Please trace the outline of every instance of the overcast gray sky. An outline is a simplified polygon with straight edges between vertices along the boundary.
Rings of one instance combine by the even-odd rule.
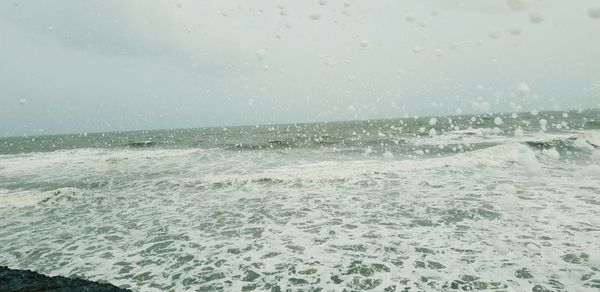
[[[52,133],[93,132],[100,131],[337,120],[465,113],[599,107],[600,100],[600,0],[505,0],[273,1],[109,0],[17,0],[0,2],[0,136]]]

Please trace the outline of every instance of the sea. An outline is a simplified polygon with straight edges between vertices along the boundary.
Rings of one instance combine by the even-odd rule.
[[[482,290],[503,291],[600,291],[600,110],[581,110],[427,117],[357,121],[34,136],[0,138],[0,266],[104,282],[135,291],[458,291]]]

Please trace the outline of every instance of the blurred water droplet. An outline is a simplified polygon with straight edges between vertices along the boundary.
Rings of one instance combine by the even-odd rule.
[[[266,49],[262,48],[257,50],[256,55],[259,61],[261,61],[265,59],[266,57],[267,52]]]
[[[594,19],[600,19],[600,7],[592,7],[588,9],[588,13],[589,17],[593,18]]]
[[[521,29],[517,27],[513,27],[508,30],[511,35],[515,35],[516,36],[521,34],[522,33],[522,29]]]
[[[531,23],[536,24],[538,24],[544,21],[544,16],[539,13],[534,13],[536,12],[529,14],[529,19]]]
[[[514,11],[519,11],[524,9],[525,7],[525,5],[523,1],[521,0],[507,0],[506,3],[509,8]]]
[[[514,136],[517,138],[523,138],[524,134],[523,129],[520,127],[518,127],[514,132]]]
[[[313,13],[309,15],[309,18],[312,20],[319,20],[321,17],[321,15],[317,13]]]
[[[493,39],[497,39],[500,38],[501,34],[501,32],[500,30],[496,28],[492,28],[488,33],[489,37]]]

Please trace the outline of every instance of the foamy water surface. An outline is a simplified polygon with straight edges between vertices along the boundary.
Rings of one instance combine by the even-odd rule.
[[[598,291],[600,287],[600,133],[593,129],[556,132],[526,131],[524,137],[515,137],[513,129],[474,135],[450,131],[434,136],[393,137],[387,132],[379,139],[402,148],[382,147],[376,143],[365,145],[323,145],[316,147],[273,147],[269,149],[214,147],[165,147],[131,148],[88,147],[48,151],[0,154],[0,265],[58,275],[73,275],[92,280],[101,280],[138,291],[305,290],[446,291],[455,290],[545,291]]]

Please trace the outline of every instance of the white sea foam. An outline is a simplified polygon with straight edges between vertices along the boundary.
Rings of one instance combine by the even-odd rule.
[[[566,150],[545,146],[572,142],[574,149],[593,157],[598,134],[590,131],[565,134],[529,133],[521,139],[484,130],[480,136],[469,132],[440,133],[434,137],[424,136],[411,140],[423,156],[408,157],[372,149],[366,156],[361,149],[345,156],[317,149],[286,149],[274,151],[250,151],[187,149],[104,150],[86,149],[0,156],[0,210],[2,217],[0,264],[36,270],[54,275],[77,275],[94,280],[100,279],[138,291],[169,290],[269,290],[274,283],[283,290],[320,287],[327,291],[365,289],[381,290],[392,286],[423,290],[443,290],[455,284],[468,289],[487,287],[491,290],[531,290],[536,284],[554,290],[573,288],[592,289],[590,280],[582,281],[582,276],[592,274],[599,261],[598,205],[598,163],[570,162]],[[473,150],[436,156],[423,150],[429,145],[453,144],[485,145]]]
[[[11,191],[3,189],[0,189],[0,207],[23,207],[37,204],[38,203],[51,194],[47,192],[31,191]]]

